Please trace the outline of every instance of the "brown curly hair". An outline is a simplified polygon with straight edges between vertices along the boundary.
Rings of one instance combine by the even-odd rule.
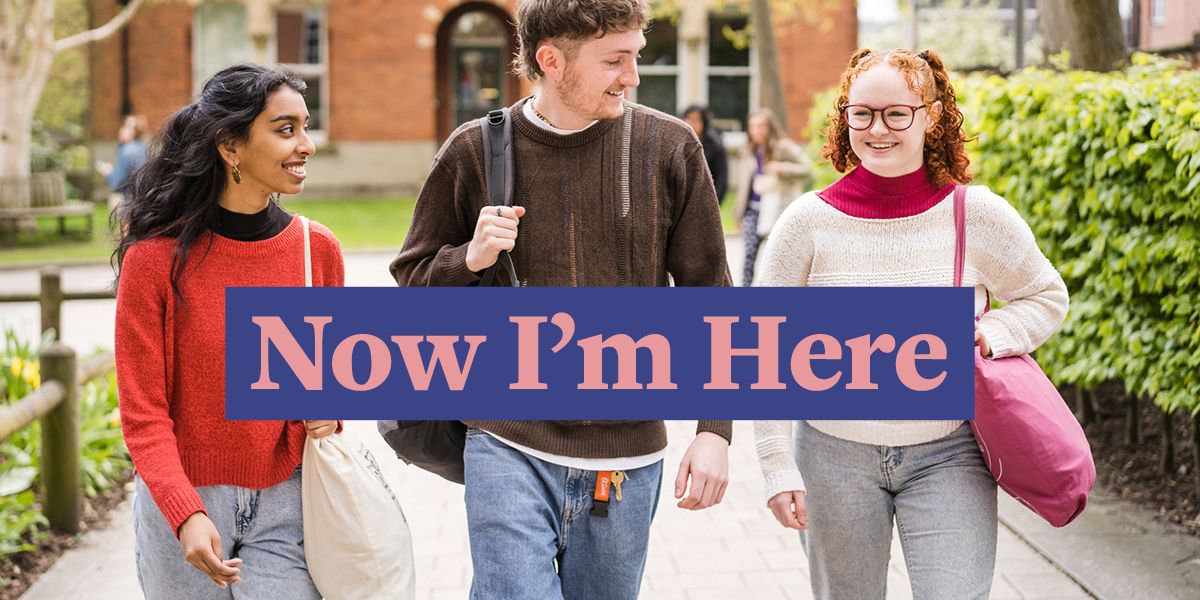
[[[899,49],[877,52],[864,48],[855,52],[840,80],[840,90],[831,113],[827,115],[826,142],[821,153],[841,173],[861,162],[850,146],[848,126],[842,116],[842,107],[847,103],[850,86],[860,74],[881,63],[891,66],[904,75],[911,90],[919,96],[927,109],[940,100],[943,109],[937,120],[925,134],[924,162],[933,184],[940,187],[952,181],[959,184],[966,184],[973,178],[968,169],[969,160],[963,144],[976,138],[967,138],[963,128],[963,116],[957,105],[955,93],[940,55],[935,50],[926,50],[918,54],[909,50]]]

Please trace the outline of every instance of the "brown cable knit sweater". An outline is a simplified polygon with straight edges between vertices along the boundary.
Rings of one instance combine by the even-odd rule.
[[[526,208],[512,256],[522,286],[667,286],[730,286],[719,207],[701,145],[690,128],[678,119],[630,102],[622,118],[600,122],[581,132],[564,136],[547,131],[524,118],[521,100],[512,109],[516,173],[513,202]],[[484,176],[482,138],[477,120],[461,125],[443,145],[422,188],[404,246],[391,265],[391,273],[401,286],[463,286],[478,282],[481,274],[467,270],[465,259],[479,213],[488,202]],[[665,425],[660,421],[468,421],[468,425],[484,429],[514,442],[552,454],[584,458],[606,458],[647,455],[666,446]],[[697,430],[714,432],[730,441],[732,435],[731,421],[700,421]]]

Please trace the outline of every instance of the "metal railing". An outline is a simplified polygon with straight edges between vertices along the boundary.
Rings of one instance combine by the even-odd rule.
[[[0,409],[0,442],[36,421],[41,419],[41,480],[44,487],[43,512],[54,531],[73,534],[79,532],[82,502],[80,451],[79,393],[81,386],[112,371],[115,363],[112,353],[102,354],[78,366],[75,350],[60,341],[56,341],[41,349],[39,356],[42,383],[39,389],[14,403]],[[61,307],[65,300],[112,299],[114,294],[109,291],[63,293],[61,283],[61,271],[56,267],[46,267],[41,273],[39,294],[0,294],[0,303],[37,302],[41,309],[41,332],[54,331],[57,339],[61,339]]]

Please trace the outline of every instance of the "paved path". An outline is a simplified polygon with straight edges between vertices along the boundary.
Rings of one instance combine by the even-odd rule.
[[[810,598],[806,564],[795,533],[777,526],[765,508],[758,465],[754,455],[750,423],[737,422],[731,454],[731,482],[723,505],[696,514],[676,508],[667,489],[654,522],[642,598],[650,599],[739,599]],[[466,598],[471,571],[461,487],[395,461],[374,430],[373,423],[355,422],[347,424],[347,438],[369,444],[401,500],[412,527],[419,599]],[[109,527],[89,533],[77,548],[69,552],[23,596],[23,600],[86,598],[93,600],[124,600],[140,597],[132,557],[132,529],[128,502],[117,511]],[[1001,526],[993,598],[1089,598],[1083,589],[1006,527]],[[107,301],[68,303],[63,310],[65,340],[78,348],[112,347],[113,301]],[[347,285],[392,285],[385,268],[391,254],[355,254],[347,256]],[[670,451],[665,463],[664,482],[669,488],[680,458],[694,431],[694,422],[669,423]],[[106,285],[112,276],[106,267],[67,268],[63,278],[65,289],[89,289]],[[26,335],[37,331],[37,312],[34,306],[0,305],[0,325],[15,325]],[[893,562],[889,572],[889,599],[912,598],[898,545],[893,545]],[[18,291],[35,289],[37,277],[34,272],[0,272],[0,289]],[[737,240],[732,240],[729,255],[740,257]],[[1023,510],[1019,506],[1004,504],[1002,512]]]

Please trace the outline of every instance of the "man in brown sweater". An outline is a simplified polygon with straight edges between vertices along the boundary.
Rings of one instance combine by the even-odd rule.
[[[408,236],[390,271],[401,286],[464,286],[475,284],[503,251],[511,252],[521,286],[668,286],[730,286],[718,203],[701,145],[689,127],[677,119],[625,100],[625,91],[638,85],[636,61],[649,15],[645,0],[522,0],[517,13],[520,50],[515,66],[520,74],[542,83],[539,92],[511,107],[515,156],[514,206],[489,207],[483,168],[484,152],[479,122],[464,123],[445,142],[420,193]],[[467,514],[474,572],[471,598],[636,598],[644,568],[649,529],[661,488],[666,432],[664,422],[470,421],[465,453]],[[700,510],[721,502],[728,480],[728,446],[732,430],[731,421],[699,421],[695,439],[679,465],[674,490],[680,509]],[[607,506],[595,500],[613,481]]]

